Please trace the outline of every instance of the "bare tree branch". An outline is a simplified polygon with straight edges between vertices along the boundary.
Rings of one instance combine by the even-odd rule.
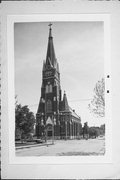
[[[103,77],[101,80],[102,81],[98,81],[95,86],[94,90],[94,94],[93,98],[91,102],[88,106],[91,112],[92,112],[96,115],[100,117],[104,117],[105,115],[105,82]]]

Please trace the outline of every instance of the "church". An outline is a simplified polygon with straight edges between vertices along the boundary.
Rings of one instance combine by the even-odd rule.
[[[81,126],[81,119],[71,107],[69,106],[66,93],[65,90],[63,96],[62,93],[60,82],[60,76],[59,65],[56,58],[55,53],[52,34],[52,27],[51,29],[52,24],[49,24],[49,31],[48,44],[46,57],[46,61],[43,62],[42,76],[41,95],[36,116],[36,134],[37,138],[51,138],[54,136],[55,139],[76,139],[80,137],[82,124]]]

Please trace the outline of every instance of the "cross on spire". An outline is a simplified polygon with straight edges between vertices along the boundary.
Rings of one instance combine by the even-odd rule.
[[[52,32],[52,28],[51,30],[52,23],[49,23],[48,26],[50,27],[49,30],[48,45],[47,50],[46,61],[46,65],[52,66],[51,65],[56,68],[56,60],[54,48],[53,41]]]
[[[50,24],[48,25],[50,28],[51,30],[52,23],[48,23]]]
[[[49,30],[49,38],[52,38],[52,28],[51,30],[52,23],[49,23],[48,26],[50,27]]]

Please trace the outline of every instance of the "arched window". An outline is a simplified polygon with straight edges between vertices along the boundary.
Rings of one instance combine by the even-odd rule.
[[[46,93],[50,92],[49,91],[49,87],[50,86],[46,85]]]
[[[49,88],[49,92],[52,92],[52,85],[50,83]]]
[[[52,85],[50,84],[48,85],[46,85],[46,93],[51,93],[52,91]]]
[[[52,110],[52,104],[51,100],[48,100],[47,103],[47,112],[51,112]]]

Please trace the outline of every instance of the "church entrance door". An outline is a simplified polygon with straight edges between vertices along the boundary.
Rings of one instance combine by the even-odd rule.
[[[52,132],[53,130],[52,126],[53,126],[52,120],[49,116],[46,122],[46,126],[47,134],[48,138],[51,138],[53,133]]]
[[[52,137],[52,125],[48,124],[47,127],[47,135],[48,137]]]

